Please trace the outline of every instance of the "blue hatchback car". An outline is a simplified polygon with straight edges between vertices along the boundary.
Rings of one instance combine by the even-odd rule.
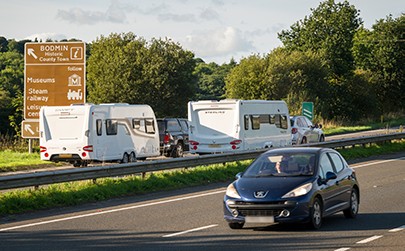
[[[243,172],[236,175],[236,180],[228,186],[224,200],[224,217],[231,229],[241,229],[245,223],[264,223],[268,224],[300,222],[307,223],[311,228],[318,229],[322,226],[322,218],[343,211],[346,218],[355,218],[359,210],[360,190],[355,172],[338,152],[332,149],[326,148],[300,147],[290,147],[270,150],[262,154]]]

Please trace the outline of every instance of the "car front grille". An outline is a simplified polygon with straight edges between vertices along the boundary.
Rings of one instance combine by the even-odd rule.
[[[238,210],[240,215],[245,216],[279,216],[282,210],[263,210],[251,209],[242,209]]]

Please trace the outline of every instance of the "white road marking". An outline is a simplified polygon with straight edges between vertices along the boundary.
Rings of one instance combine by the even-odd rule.
[[[221,191],[216,191],[208,193],[200,194],[173,199],[154,202],[127,207],[114,209],[98,212],[90,213],[68,217],[51,220],[32,223],[30,224],[20,225],[12,227],[4,228],[0,228],[0,232],[18,229],[24,228],[41,225],[64,221],[82,218],[88,217],[105,214],[117,212],[134,209],[152,206],[169,203],[174,202],[191,199],[208,196],[217,194],[224,193],[227,191],[225,190],[219,190]]]
[[[401,158],[392,159],[388,160],[378,161],[370,163],[358,165],[349,165],[353,168],[363,167],[367,166],[380,164],[390,162],[401,160],[404,160],[405,158],[405,157],[401,157]]]
[[[351,249],[349,248],[341,248],[334,250],[335,251],[346,251]]]
[[[375,240],[380,238],[384,236],[380,235],[376,235],[374,236],[373,236],[369,238],[356,242],[356,244],[363,244],[368,243]]]
[[[188,230],[180,232],[175,233],[162,236],[162,237],[166,238],[167,237],[171,237],[180,235],[192,232],[194,232],[210,228],[218,226],[218,224],[214,224],[210,225],[201,227]]]
[[[400,226],[400,227],[389,230],[389,232],[398,232],[405,229],[405,225],[404,225]]]

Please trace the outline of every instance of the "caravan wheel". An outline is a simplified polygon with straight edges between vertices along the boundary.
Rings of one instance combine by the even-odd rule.
[[[129,155],[126,153],[125,152],[121,161],[121,163],[128,163],[129,161]]]
[[[132,153],[129,155],[129,162],[136,162],[137,161],[136,156],[134,152],[130,152]]]

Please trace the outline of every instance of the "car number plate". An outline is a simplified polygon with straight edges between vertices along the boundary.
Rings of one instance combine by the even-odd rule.
[[[72,154],[59,154],[59,157],[62,158],[72,158]]]
[[[245,218],[245,222],[248,223],[274,223],[274,217],[272,216],[246,216]]]
[[[220,148],[220,145],[218,144],[209,144],[209,146],[208,144],[209,148]]]

